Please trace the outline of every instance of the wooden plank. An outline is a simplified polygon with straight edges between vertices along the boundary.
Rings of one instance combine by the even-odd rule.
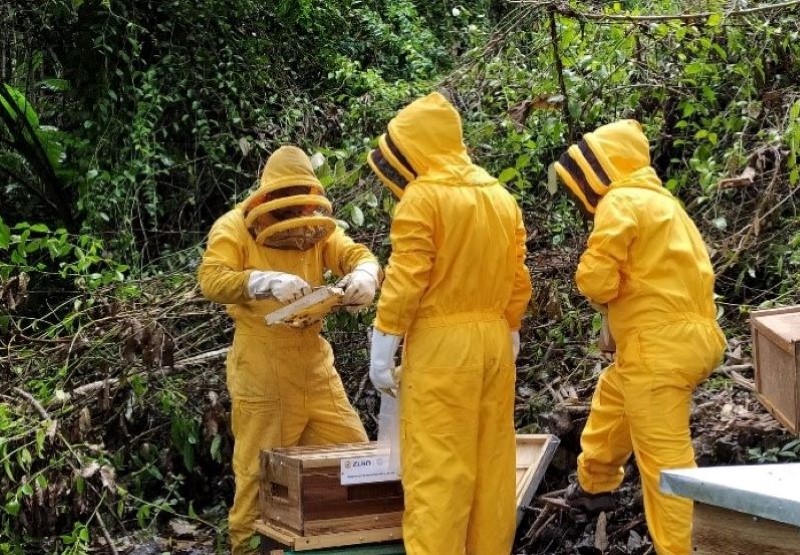
[[[263,521],[257,521],[254,527],[255,531],[279,542],[291,549],[299,552],[310,551],[318,549],[392,541],[396,541],[402,538],[402,527],[397,527],[369,530],[362,530],[339,533],[310,536],[301,536],[293,532]]]
[[[332,452],[324,456],[310,456],[302,458],[302,465],[304,469],[336,467],[337,471],[340,467],[340,461],[343,459],[375,456],[375,449],[363,449],[361,450],[353,450],[345,452]]]
[[[754,341],[757,346],[757,356],[755,360],[757,381],[757,390],[760,395],[760,399],[779,421],[791,431],[798,434],[800,421],[800,407],[798,399],[800,388],[798,373],[800,363],[794,354],[790,355],[784,351],[780,345],[768,340],[762,330],[758,330]]]
[[[295,543],[294,549],[297,551],[306,551],[330,547],[337,547],[391,541],[395,541],[402,538],[402,527],[394,527],[396,528],[356,531],[299,538]]]
[[[800,422],[797,421],[795,414],[788,414],[781,410],[775,405],[770,398],[762,394],[756,394],[757,399],[767,411],[789,431],[793,434],[796,435],[800,434]]]
[[[529,505],[551,461],[559,442],[558,437],[548,434],[518,434],[516,438],[516,502],[517,512],[516,521],[518,526],[524,514],[523,508]]]
[[[300,462],[273,452],[266,452],[262,460],[264,477],[260,485],[261,515],[269,515],[270,520],[297,531],[303,531],[303,509],[301,491],[301,475]]]
[[[304,553],[308,555],[405,555],[406,552],[402,543],[398,542],[369,545],[351,546],[340,548],[328,548],[320,550],[304,551],[285,550],[281,549],[268,551],[266,555],[295,555],[299,553]]]
[[[274,540],[287,547],[292,548],[295,540],[298,536],[297,534],[268,522],[261,520],[257,520],[253,526],[254,531]]]
[[[312,521],[321,520],[340,519],[363,516],[374,517],[383,513],[402,511],[404,507],[402,484],[398,481],[341,486],[339,468],[329,469],[317,469],[312,473],[304,472],[302,480],[303,484],[302,498],[305,529],[307,532]]]
[[[284,324],[297,327],[303,327],[320,320],[336,307],[341,306],[344,293],[342,289],[329,286],[325,286],[317,289],[305,296],[266,315],[265,319],[266,325]]]
[[[336,518],[325,520],[313,520],[307,519],[305,527],[305,535],[317,536],[337,533],[342,530],[361,531],[391,528],[400,528],[402,524],[403,510],[398,511],[368,514],[350,517]]]
[[[717,555],[721,554],[732,555],[800,555],[800,528],[701,503],[695,503],[693,531],[694,555]]]

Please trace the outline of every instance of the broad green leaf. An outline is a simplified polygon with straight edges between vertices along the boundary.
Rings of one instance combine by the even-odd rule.
[[[706,67],[706,64],[702,62],[692,62],[686,66],[685,71],[687,75],[694,75],[704,72]]]
[[[371,208],[377,208],[378,206],[378,200],[374,193],[369,192],[364,198],[364,203]]]
[[[16,120],[20,112],[24,115],[31,127],[35,129],[39,128],[39,121],[38,116],[32,106],[27,100],[22,92],[5,83],[5,88],[15,103],[16,107],[11,106],[7,101],[5,97],[0,96],[0,107],[9,114]]]
[[[339,160],[335,165],[334,172],[335,179],[339,180],[340,179],[345,175],[345,166],[343,161]]]
[[[221,435],[215,435],[212,441],[210,448],[210,453],[213,461],[221,461],[220,451],[221,443]]]
[[[509,168],[511,167],[505,169],[499,174],[498,179],[502,183],[507,183],[518,175],[518,170],[515,168]]]
[[[548,165],[547,180],[547,189],[550,195],[555,195],[558,189],[557,173],[555,167],[555,163]]]
[[[595,335],[599,332],[602,326],[602,315],[599,313],[594,313],[592,320],[592,331]]]
[[[351,210],[351,215],[352,221],[356,226],[360,226],[364,224],[364,215],[362,210],[357,205],[353,205]]]
[[[722,14],[720,13],[713,13],[708,17],[707,22],[707,26],[712,27],[714,27],[719,26],[722,20]]]
[[[311,165],[313,170],[316,171],[322,167],[326,162],[325,156],[320,152],[315,152],[310,158]]]
[[[7,249],[10,243],[11,232],[8,226],[0,219],[0,249]]]
[[[16,516],[20,513],[21,506],[19,502],[15,497],[6,503],[5,507],[5,511],[11,516]]]
[[[69,91],[70,87],[69,81],[64,79],[51,78],[49,79],[44,79],[40,84],[45,88],[52,91],[59,92],[64,92]]]

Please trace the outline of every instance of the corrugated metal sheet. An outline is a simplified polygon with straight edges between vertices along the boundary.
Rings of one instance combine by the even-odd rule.
[[[663,492],[689,498],[704,503],[788,524],[800,527],[800,464],[787,464],[759,465],[712,467],[663,471],[661,475],[661,488]]]

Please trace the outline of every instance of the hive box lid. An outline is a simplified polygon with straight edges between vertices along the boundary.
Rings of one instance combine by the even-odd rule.
[[[696,501],[800,527],[800,463],[786,464],[730,466],[667,470],[661,472],[661,490],[666,493],[689,498]]]
[[[754,328],[759,332],[769,336],[771,340],[786,350],[791,352],[796,344],[800,343],[800,306],[791,306],[774,309],[758,311],[753,312],[751,316]]]
[[[524,508],[529,505],[555,453],[559,440],[557,436],[550,434],[516,434],[516,490],[517,524],[518,526],[524,514]]]

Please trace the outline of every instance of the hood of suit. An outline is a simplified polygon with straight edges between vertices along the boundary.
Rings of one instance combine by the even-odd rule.
[[[389,123],[387,132],[380,137],[378,147],[369,154],[368,163],[379,179],[400,199],[408,184],[421,178],[450,173],[461,168],[465,174],[468,168],[474,169],[463,141],[462,125],[459,113],[445,97],[436,92],[416,100],[401,110]]]
[[[556,172],[568,190],[578,203],[584,213],[592,218],[599,202],[612,186],[629,180],[633,177],[641,178],[646,177],[648,182],[659,181],[650,165],[649,144],[640,124],[634,120],[623,120],[602,126],[593,132],[585,134],[580,142],[570,147],[555,164]]]
[[[336,224],[332,217],[332,206],[314,172],[308,156],[299,148],[292,146],[282,146],[268,158],[261,176],[259,187],[240,204],[248,230],[255,241],[262,246],[285,250],[306,250],[328,237],[334,231]]]

